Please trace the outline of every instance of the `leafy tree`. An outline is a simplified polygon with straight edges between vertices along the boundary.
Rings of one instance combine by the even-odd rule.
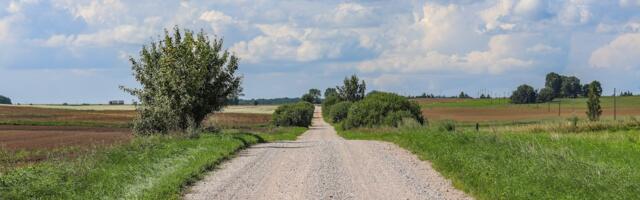
[[[461,92],[458,96],[458,98],[472,98],[470,96],[462,91]]]
[[[253,101],[253,105],[255,106],[259,105],[259,102],[257,101]]]
[[[620,96],[633,96],[633,93],[629,91],[624,92],[620,93]]]
[[[324,93],[324,97],[327,98],[331,96],[338,96],[338,92],[337,92],[336,88],[327,88]]]
[[[546,74],[546,78],[545,87],[550,88],[552,92],[552,95],[554,98],[561,97],[562,81],[562,76],[561,76],[558,74],[553,72]]]
[[[602,110],[600,105],[600,101],[599,99],[602,93],[602,89],[600,84],[598,81],[594,81],[589,84],[589,91],[588,96],[587,107],[588,109],[586,113],[589,120],[593,121],[597,121],[601,115],[602,114]]]
[[[554,99],[553,94],[553,90],[550,88],[546,87],[542,89],[540,89],[540,90],[537,97],[537,102],[543,103],[545,102],[549,102],[553,100]]]
[[[0,104],[12,104],[11,99],[7,97],[0,95]]]
[[[570,76],[572,77],[563,77],[562,82],[562,95],[563,97],[574,98],[578,97],[582,90],[582,84],[581,86],[580,81],[577,77],[573,76]]]
[[[320,99],[321,91],[317,89],[311,89],[307,92],[309,93],[304,94],[301,98],[301,100],[314,104],[320,103]]]
[[[365,97],[366,85],[363,79],[360,83],[360,81],[358,77],[356,75],[352,75],[349,79],[347,76],[344,80],[344,85],[336,88],[341,99],[342,100],[350,101],[353,102],[358,101],[364,98]]]
[[[510,98],[512,103],[519,104],[535,103],[537,99],[537,94],[533,87],[529,86],[530,85],[522,84],[524,85],[520,85],[515,91],[514,90]]]
[[[583,97],[588,97],[589,88],[590,84],[585,84],[582,86],[581,95]]]
[[[171,131],[183,131],[189,129],[199,128],[201,121],[210,113],[221,110],[228,102],[228,100],[237,97],[241,91],[241,78],[235,74],[238,68],[238,58],[223,48],[223,39],[211,39],[202,31],[196,34],[189,30],[180,31],[176,26],[172,35],[166,29],[164,39],[142,47],[139,60],[130,57],[133,74],[142,87],[141,89],[120,88],[139,98],[141,103],[137,108],[140,117],[134,122],[134,131],[139,134],[167,133]]]

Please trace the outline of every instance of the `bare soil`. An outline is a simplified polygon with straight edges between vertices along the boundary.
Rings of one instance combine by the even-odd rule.
[[[107,145],[130,140],[132,135],[129,129],[117,128],[80,127],[56,126],[0,126],[0,145],[8,150],[42,150],[59,148],[64,147],[87,147]]]

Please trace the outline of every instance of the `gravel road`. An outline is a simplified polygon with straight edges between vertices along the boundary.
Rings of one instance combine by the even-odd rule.
[[[320,110],[316,109],[312,127],[295,141],[260,144],[243,151],[235,158],[224,164],[192,187],[185,196],[185,199],[368,199],[472,199],[462,192],[454,188],[451,183],[434,170],[428,162],[421,161],[414,155],[390,143],[371,141],[346,140],[338,136],[333,127],[322,120]]]

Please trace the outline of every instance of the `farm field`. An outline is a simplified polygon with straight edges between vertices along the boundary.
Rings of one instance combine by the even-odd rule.
[[[130,104],[126,105],[117,105],[95,104],[86,104],[76,105],[72,104],[68,105],[56,104],[35,104],[31,105],[0,105],[1,106],[12,107],[40,108],[59,109],[71,110],[90,111],[135,111],[135,106]],[[221,111],[227,113],[249,113],[270,114],[274,112],[278,105],[259,105],[255,106],[247,105],[231,105],[233,106],[228,106]]]
[[[635,118],[640,115],[640,97],[618,97],[617,121],[612,119],[613,98],[609,97],[602,97],[603,117],[599,122],[591,122],[585,119],[585,99],[561,99],[564,110],[559,118],[557,114],[557,101],[552,103],[556,108],[549,113],[545,104],[519,105],[508,104],[505,100],[465,99],[418,99],[424,115],[429,121],[429,125],[422,127],[411,126],[395,128],[365,128],[337,131],[344,138],[358,140],[377,140],[391,142],[414,153],[424,160],[431,161],[435,169],[451,180],[456,187],[479,199],[640,199],[640,174],[636,166],[640,165],[640,121]],[[479,131],[474,130],[476,121],[480,123]]]
[[[422,108],[423,114],[428,118],[435,121],[444,120],[453,120],[461,122],[485,122],[526,121],[549,120],[562,119],[575,116],[581,118],[585,117],[586,107],[586,98],[566,99],[557,99],[550,103],[530,104],[513,104],[509,103],[508,99],[456,99],[414,99]],[[617,97],[617,116],[640,116],[640,96],[633,96],[629,97]],[[613,97],[601,97],[601,104],[604,118],[612,118],[613,114]],[[558,116],[558,104],[560,104],[560,116]]]
[[[0,158],[3,162],[0,168],[8,169],[18,166],[28,165],[46,160],[70,157],[76,157],[94,150],[130,142],[133,136],[129,128],[136,115],[136,111],[130,110],[104,109],[92,109],[97,107],[86,106],[82,109],[66,109],[74,106],[59,106],[65,109],[54,107],[18,106],[0,106]],[[246,131],[277,132],[266,128],[272,116],[266,113],[271,107],[251,106],[228,109],[242,113],[223,112],[208,117],[203,124],[206,127],[214,127],[228,129],[240,129]]]
[[[270,126],[270,107],[255,106],[234,108],[209,116],[202,125],[217,128],[194,139],[186,136],[173,136],[134,137],[129,128],[136,115],[136,111],[124,109],[101,109],[95,106],[86,106],[81,109],[76,108],[70,109],[54,107],[14,106],[0,106],[0,195],[9,199],[18,198],[94,199],[101,198],[149,199],[168,198],[178,198],[184,185],[197,179],[198,175],[209,170],[222,160],[234,155],[236,151],[257,143],[281,140],[292,140],[304,132],[305,128],[284,127],[280,128]],[[137,176],[129,176],[132,172]]]

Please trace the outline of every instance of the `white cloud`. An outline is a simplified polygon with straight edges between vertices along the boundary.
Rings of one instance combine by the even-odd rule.
[[[111,29],[104,29],[94,33],[71,35],[54,35],[45,40],[36,40],[36,42],[43,46],[52,47],[66,47],[75,48],[91,46],[100,46],[102,47],[113,46],[121,44],[142,44],[145,40],[150,38],[156,31],[150,27],[130,25],[122,25]]]
[[[500,35],[492,37],[488,45],[489,49],[485,51],[473,51],[463,55],[457,54],[444,54],[437,51],[426,50],[417,52],[411,49],[397,49],[385,52],[379,57],[375,59],[363,62],[358,67],[358,69],[369,72],[376,71],[409,73],[443,71],[456,71],[468,73],[481,73],[500,74],[506,71],[512,70],[523,69],[530,67],[535,63],[531,60],[519,59],[515,53],[516,47],[511,45],[517,43],[513,37],[506,35]]]
[[[620,6],[625,7],[627,7],[640,6],[640,0],[620,0],[619,2]]]
[[[589,62],[591,66],[598,68],[624,69],[628,70],[633,69],[640,69],[640,33],[630,33],[621,35],[616,38],[608,44],[599,48],[592,53]]]
[[[341,3],[336,6],[333,10],[329,11],[324,14],[316,16],[315,19],[319,22],[323,23],[328,26],[337,27],[356,27],[370,25],[374,25],[378,18],[375,14],[373,9],[362,5],[357,3]]]
[[[128,11],[127,7],[119,0],[86,0],[82,1],[66,0],[57,0],[53,2],[57,7],[69,10],[76,18],[82,18],[86,22],[93,25],[98,24],[110,24],[117,23],[124,13],[127,13]]]
[[[482,31],[486,31],[490,32],[496,30],[510,30],[514,28],[515,24],[511,23],[503,22],[502,19],[511,14],[511,11],[513,7],[513,2],[510,0],[500,0],[493,6],[483,10],[479,12],[479,16],[483,19],[485,23]],[[522,6],[521,10],[524,10],[526,6]]]
[[[532,47],[526,49],[527,52],[540,53],[555,53],[560,51],[562,49],[555,47],[554,47],[544,44],[537,44]]]
[[[564,8],[563,8],[558,15],[558,18],[561,23],[565,25],[581,25],[587,23],[591,20],[593,14],[590,10],[589,5],[589,1],[585,0],[569,0],[565,2]]]

